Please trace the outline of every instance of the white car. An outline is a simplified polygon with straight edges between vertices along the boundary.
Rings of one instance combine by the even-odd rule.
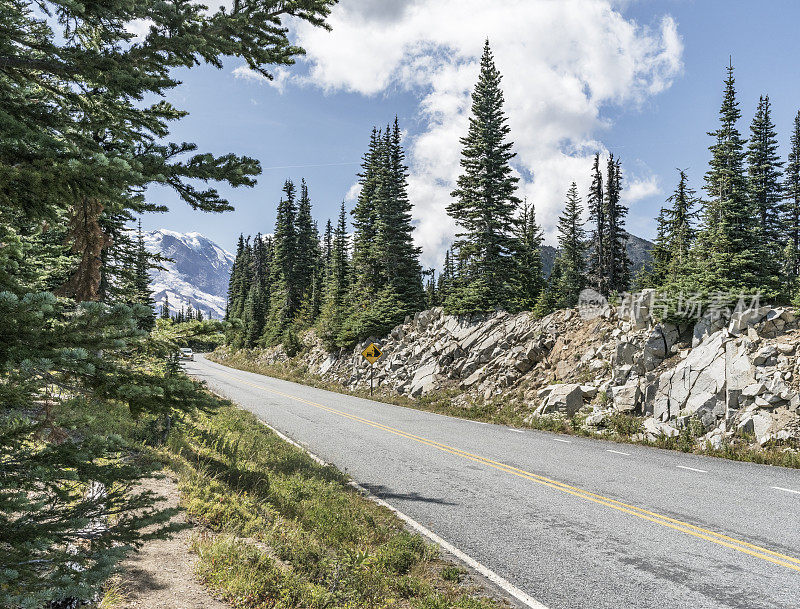
[[[180,359],[184,359],[193,361],[194,359],[194,355],[192,349],[187,347],[188,348],[180,348],[179,355]]]

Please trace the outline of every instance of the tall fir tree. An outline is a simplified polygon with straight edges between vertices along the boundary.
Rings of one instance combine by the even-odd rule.
[[[132,302],[143,306],[142,312],[137,322],[140,329],[148,331],[152,330],[155,325],[155,305],[150,287],[150,278],[149,274],[150,262],[150,256],[146,248],[141,226],[141,221],[139,221],[137,231],[136,252],[132,293]]]
[[[741,114],[736,96],[733,66],[728,65],[720,114],[720,126],[709,134],[715,141],[709,148],[712,157],[705,178],[705,190],[709,198],[703,202],[701,229],[698,234],[697,271],[693,284],[707,294],[718,292],[729,293],[732,301],[739,292],[751,293],[765,288],[758,265],[762,241],[758,223],[753,220],[759,216],[749,197],[744,167],[745,143],[738,130],[737,124]]]
[[[264,291],[260,284],[255,281],[251,284],[247,299],[244,304],[242,318],[242,346],[249,349],[257,346],[263,334],[267,313],[267,305]]]
[[[592,180],[587,201],[589,219],[592,224],[588,269],[589,278],[594,288],[604,295],[609,294],[608,281],[606,276],[607,244],[607,226],[605,200],[602,171],[600,165],[600,155],[596,152],[592,168]]]
[[[346,214],[344,202],[342,202],[337,224],[333,234],[330,266],[326,279],[322,308],[318,324],[321,338],[327,347],[332,348],[338,345],[338,340],[345,318],[350,279],[350,264],[348,253]]]
[[[243,315],[245,302],[250,291],[254,276],[254,248],[248,235],[247,239],[240,235],[229,281],[228,294],[228,301],[226,309],[226,320],[241,319]]]
[[[523,204],[522,211],[517,228],[517,245],[516,258],[518,275],[515,288],[515,309],[532,311],[545,285],[541,255],[543,240],[542,231],[536,221],[534,204],[529,204],[526,200]]]
[[[605,243],[604,268],[605,284],[609,294],[619,293],[628,289],[630,281],[630,261],[627,254],[627,245],[628,235],[624,228],[627,209],[622,202],[621,197],[622,186],[621,165],[619,158],[615,160],[612,153],[607,163],[607,174],[604,203],[605,207],[606,235]]]
[[[781,178],[783,165],[778,150],[777,134],[772,120],[769,96],[761,96],[750,128],[751,132],[747,152],[747,183],[751,204],[757,213],[758,231],[762,241],[759,251],[760,256],[757,262],[765,279],[771,284],[775,293],[779,292],[781,283],[779,275],[783,247],[780,220],[780,208],[782,196]]]
[[[508,139],[510,131],[503,109],[504,98],[500,86],[501,76],[495,65],[491,50],[487,39],[481,60],[479,78],[473,93],[468,132],[460,141],[463,147],[460,162],[463,172],[457,181],[457,187],[452,193],[453,200],[446,208],[460,229],[456,236],[455,247],[464,266],[464,276],[453,288],[446,302],[447,311],[455,313],[492,310],[496,307],[510,307],[513,302],[513,292],[517,271],[513,254],[517,248],[515,233],[515,217],[520,201],[515,192],[518,178],[513,175],[509,162],[516,155],[511,151],[513,144]]]
[[[800,275],[800,112],[799,110],[794,119],[793,127],[790,139],[790,149],[784,178],[783,191],[784,196],[781,207],[781,214],[782,234],[785,242],[783,255],[785,276],[786,278],[785,289],[792,298],[796,298],[797,292],[797,280]]]
[[[297,229],[297,221],[298,209],[296,199],[296,188],[291,180],[286,180],[283,189],[284,195],[279,202],[273,239],[273,252],[270,282],[271,290],[268,320],[265,329],[265,339],[268,344],[282,340],[285,332],[293,322],[300,305],[300,295],[296,272],[298,234]]]
[[[319,235],[312,217],[311,203],[306,183],[303,178],[301,185],[297,217],[296,238],[296,248],[294,264],[294,279],[298,296],[306,308],[310,307],[314,278],[315,269],[317,268],[320,254]]]
[[[367,337],[380,335],[426,305],[418,256],[421,251],[414,245],[410,203],[407,192],[407,169],[405,165],[399,123],[396,119],[382,131],[373,128],[369,149],[364,158],[360,182],[361,190],[353,214],[354,235],[353,240],[352,281],[348,301],[349,310],[338,340],[341,345],[348,345]]]
[[[375,293],[380,283],[380,264],[375,247],[378,229],[378,213],[376,202],[385,167],[386,148],[384,144],[384,135],[374,127],[370,137],[368,149],[364,155],[358,181],[360,188],[356,203],[351,213],[353,228],[353,251],[352,260],[354,300],[360,299],[361,295]]]
[[[385,195],[378,202],[377,246],[381,261],[382,283],[393,295],[396,300],[398,309],[393,313],[393,320],[385,320],[392,326],[407,315],[422,308],[424,301],[419,257],[421,250],[413,242],[412,207],[408,195],[408,169],[405,163],[405,155],[402,145],[402,137],[397,116],[394,123],[387,128],[384,145],[386,170],[383,175],[386,182]]]
[[[651,251],[652,260],[651,267],[642,271],[642,275],[637,278],[637,283],[640,288],[656,288],[662,286],[666,283],[669,272],[670,261],[669,242],[669,229],[668,210],[662,206],[656,219],[656,236],[653,242],[653,247]]]
[[[567,192],[564,210],[559,218],[558,227],[558,240],[559,248],[557,259],[559,272],[554,280],[555,306],[566,308],[571,308],[577,305],[580,292],[587,286],[587,279],[585,270],[587,251],[586,236],[582,219],[583,210],[576,183],[574,181]]]
[[[439,276],[437,289],[439,304],[443,304],[450,294],[452,285],[455,280],[455,276],[456,272],[454,264],[454,254],[451,246],[446,252],[442,270]]]
[[[166,320],[170,320],[170,306],[168,296],[166,293],[162,302],[160,313],[160,318]]]
[[[697,215],[695,208],[697,200],[695,191],[688,186],[688,178],[685,170],[679,170],[679,181],[675,191],[667,200],[670,205],[665,210],[665,243],[667,255],[667,260],[665,281],[674,282],[686,274],[691,260],[690,256],[696,233],[694,226],[694,221]]]

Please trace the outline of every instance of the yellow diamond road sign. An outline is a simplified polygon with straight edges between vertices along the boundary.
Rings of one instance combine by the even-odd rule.
[[[378,347],[373,343],[372,343],[362,351],[362,356],[372,364],[373,364],[381,357],[382,353]]]

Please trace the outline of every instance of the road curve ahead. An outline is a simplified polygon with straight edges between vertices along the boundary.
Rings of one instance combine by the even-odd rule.
[[[221,366],[200,357],[185,366],[189,373],[352,476],[354,480],[551,609],[623,609],[800,608],[800,472],[622,444],[477,423],[343,395]]]

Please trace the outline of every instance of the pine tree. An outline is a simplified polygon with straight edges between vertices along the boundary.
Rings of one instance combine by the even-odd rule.
[[[679,182],[674,193],[666,201],[671,205],[663,211],[665,223],[664,232],[665,261],[663,282],[674,282],[687,272],[690,261],[690,253],[695,237],[695,230],[692,222],[697,215],[693,208],[696,202],[695,191],[688,186],[688,178],[684,170],[679,170]]]
[[[244,306],[242,318],[242,346],[249,349],[256,346],[263,333],[267,314],[267,310],[264,291],[257,282],[253,282],[246,300]]]
[[[314,279],[314,272],[318,265],[318,260],[320,255],[319,236],[312,217],[311,204],[306,183],[304,178],[301,182],[301,187],[296,225],[296,249],[294,257],[294,281],[296,285],[296,290],[300,304],[298,308],[303,305],[310,309]]]
[[[237,245],[237,249],[232,266],[228,286],[225,319],[226,321],[236,317],[235,313],[238,309],[238,298],[241,291],[241,282],[243,281],[244,267],[244,259],[245,241],[243,235],[240,234]]]
[[[515,293],[516,304],[515,308],[519,310],[533,310],[546,283],[544,278],[542,265],[541,252],[543,237],[541,230],[536,222],[534,206],[528,204],[526,199],[523,205],[521,216],[517,229],[517,250],[516,254],[518,278]]]
[[[33,5],[26,0],[8,0],[0,13],[2,124],[0,131],[0,311],[0,400],[3,422],[0,438],[0,607],[56,607],[90,604],[99,598],[108,577],[131,548],[165,532],[158,524],[171,514],[155,511],[153,496],[137,491],[137,480],[149,472],[135,450],[118,436],[98,433],[87,419],[109,419],[109,410],[124,405],[137,414],[146,413],[169,420],[170,411],[209,406],[207,394],[183,373],[164,364],[175,345],[162,344],[135,326],[141,305],[125,305],[137,296],[132,288],[135,246],[120,228],[139,213],[167,209],[143,194],[152,184],[172,189],[190,207],[211,212],[232,208],[217,186],[252,186],[261,166],[255,159],[228,154],[218,156],[200,151],[191,143],[172,142],[169,127],[186,113],[164,100],[185,70],[206,63],[219,66],[229,57],[243,57],[251,68],[266,76],[270,65],[290,65],[303,49],[290,43],[286,21],[290,18],[323,27],[333,1],[310,0],[299,3],[258,0],[237,0],[235,9],[200,9],[192,2],[72,3]],[[147,19],[148,32],[134,43],[128,24]],[[87,524],[106,522],[100,534],[87,536]],[[72,420],[60,428],[56,409]],[[55,288],[66,298],[54,298]]]
[[[656,219],[656,235],[651,252],[652,260],[652,266],[648,269],[643,269],[642,275],[637,278],[637,283],[640,288],[656,288],[664,285],[669,275],[670,258],[669,243],[669,229],[668,210],[662,206]]]
[[[439,305],[438,291],[437,286],[436,271],[434,267],[423,271],[422,273],[423,277],[427,278],[425,282],[425,308],[430,309]]]
[[[452,247],[445,252],[445,256],[442,273],[440,274],[437,289],[439,304],[443,304],[451,293],[451,287],[455,280],[455,268],[453,263],[454,257]]]
[[[326,273],[326,268],[327,262],[325,258],[328,254],[321,249],[319,242],[317,242],[315,264],[313,269],[313,273],[310,304],[308,308],[307,325],[312,325],[319,315],[321,310],[322,298]],[[318,236],[319,235],[318,226],[315,220],[313,227],[313,233]]]
[[[382,334],[426,305],[419,259],[420,250],[413,244],[411,211],[412,207],[407,194],[407,169],[405,165],[398,119],[383,131],[373,130],[360,177],[361,190],[353,213],[354,223],[352,278],[348,300],[348,311],[338,339],[340,344],[348,345],[368,337]]]
[[[783,248],[780,221],[780,205],[782,197],[781,176],[783,164],[778,153],[777,135],[772,120],[769,96],[761,96],[751,127],[751,134],[747,151],[748,191],[752,206],[757,213],[758,231],[762,241],[757,262],[764,277],[776,293],[780,289],[779,268]]]
[[[600,166],[600,155],[596,152],[592,169],[592,180],[587,201],[590,222],[594,225],[591,235],[588,269],[589,278],[594,288],[604,295],[609,295],[608,277],[606,276],[607,264],[607,221],[605,213],[606,208],[602,172]]]
[[[709,169],[705,176],[705,188],[709,199],[703,203],[701,230],[698,235],[697,270],[693,285],[706,293],[717,292],[729,292],[733,301],[740,292],[751,293],[764,287],[758,264],[761,242],[758,222],[752,221],[759,216],[750,201],[744,169],[745,144],[736,126],[741,114],[736,97],[733,67],[729,65],[720,113],[720,127],[709,134],[715,141],[709,148],[712,155]]]
[[[487,39],[481,61],[480,75],[472,97],[472,103],[468,134],[460,140],[463,147],[460,163],[463,171],[452,194],[453,200],[446,208],[460,228],[455,244],[465,268],[463,279],[455,285],[446,303],[448,312],[490,311],[496,307],[509,307],[512,303],[514,281],[517,275],[516,264],[512,255],[517,246],[514,234],[515,214],[520,201],[515,192],[518,178],[513,176],[509,162],[516,155],[511,151],[512,143],[507,140],[510,130],[503,112],[503,96],[500,86],[501,75],[497,69]]]
[[[323,246],[322,263],[327,275],[331,267],[333,230],[331,220],[327,219],[326,226],[323,238]]]
[[[560,293],[563,283],[563,275],[561,265],[561,260],[558,256],[554,262],[554,266],[548,279],[546,287],[542,291],[533,311],[534,317],[542,317],[556,310],[560,305]]]
[[[587,281],[585,270],[587,248],[585,231],[583,227],[582,215],[583,211],[576,183],[574,181],[567,192],[565,207],[559,219],[558,228],[558,237],[559,251],[557,256],[558,274],[551,282],[555,293],[554,306],[565,308],[571,308],[577,305],[580,292],[586,287]]]
[[[612,153],[609,158],[607,165],[606,191],[604,200],[605,210],[606,229],[604,274],[609,294],[618,293],[627,290],[630,282],[630,261],[627,255],[627,233],[624,229],[626,215],[628,210],[621,202],[621,165],[619,159],[615,160]]]
[[[296,188],[288,179],[283,186],[284,197],[279,202],[275,229],[273,237],[273,254],[271,274],[271,299],[269,309],[269,317],[265,331],[265,339],[269,345],[282,339],[284,333],[293,321],[299,309],[300,295],[296,272],[297,239],[297,206],[295,196]]]
[[[424,299],[421,278],[421,267],[419,262],[420,248],[413,244],[412,208],[407,192],[408,169],[404,162],[405,154],[402,147],[401,133],[396,116],[393,125],[387,127],[384,144],[386,169],[383,174],[386,184],[384,197],[378,199],[376,238],[382,276],[382,287],[389,290],[397,300],[398,309],[392,313],[392,319],[383,320],[388,329],[399,323],[406,315],[411,314],[422,308]]]
[[[382,133],[373,127],[368,149],[364,155],[359,179],[360,191],[355,205],[351,213],[353,217],[353,255],[352,260],[353,282],[351,300],[358,303],[366,295],[374,294],[380,287],[380,262],[376,248],[378,225],[376,200],[382,176],[386,169],[386,149]]]
[[[170,319],[170,308],[168,296],[166,292],[161,307],[160,319]]]
[[[142,310],[141,317],[137,320],[140,328],[147,331],[152,330],[155,325],[155,305],[150,288],[149,265],[150,256],[145,247],[144,239],[141,228],[141,221],[138,223],[137,244],[133,285],[133,294],[132,303],[142,305]]]
[[[319,321],[320,335],[327,347],[332,348],[336,346],[340,346],[338,342],[345,316],[350,277],[350,262],[348,258],[348,250],[346,226],[346,215],[344,202],[342,202],[339,216],[332,243],[330,268],[326,279],[322,310]]]
[[[784,197],[781,207],[782,233],[785,241],[784,252],[784,265],[786,280],[786,291],[794,298],[797,287],[797,279],[800,274],[800,110],[795,117],[790,142],[790,149],[784,178],[783,191]]]

